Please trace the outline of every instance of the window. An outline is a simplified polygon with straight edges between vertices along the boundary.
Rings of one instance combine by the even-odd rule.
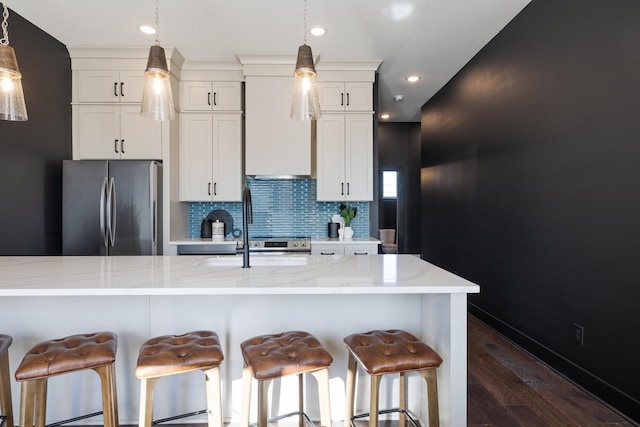
[[[383,199],[397,199],[397,181],[398,171],[383,171],[382,175],[382,179]]]

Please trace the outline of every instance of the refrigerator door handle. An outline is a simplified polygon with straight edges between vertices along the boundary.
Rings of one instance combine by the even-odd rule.
[[[113,247],[115,243],[116,229],[116,199],[115,180],[113,176],[110,179],[107,198],[107,220],[109,236],[110,245]]]
[[[106,194],[108,179],[105,177],[103,180],[100,192],[100,232],[102,243],[106,247],[108,247],[108,234],[107,227],[105,219],[106,211],[105,207],[106,201]]]

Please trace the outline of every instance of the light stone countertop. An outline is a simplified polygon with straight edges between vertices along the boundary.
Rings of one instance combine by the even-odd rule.
[[[371,237],[346,239],[340,240],[337,238],[320,237],[311,239],[311,244],[338,244],[342,245],[361,244],[381,244],[381,240]]]
[[[0,257],[0,296],[39,296],[152,295],[199,295],[366,294],[479,293],[479,286],[412,255],[334,256],[294,255],[276,256],[251,254],[251,269],[242,269],[242,255],[210,256],[166,256],[52,257]]]

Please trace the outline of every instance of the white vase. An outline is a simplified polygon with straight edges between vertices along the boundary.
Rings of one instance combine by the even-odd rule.
[[[349,240],[347,239],[352,239],[354,232],[354,230],[350,227],[345,227],[344,230],[344,239]]]

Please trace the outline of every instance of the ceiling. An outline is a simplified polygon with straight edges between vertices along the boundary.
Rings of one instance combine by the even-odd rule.
[[[531,0],[307,0],[307,26],[322,25],[328,32],[319,38],[308,34],[307,41],[320,60],[382,60],[379,70],[379,101],[377,114],[389,113],[391,122],[419,122],[421,106],[445,84]],[[296,53],[304,35],[304,0],[160,0],[159,12],[160,42],[164,47],[176,47],[187,60],[235,60],[237,54],[272,53]],[[107,1],[67,0],[17,0],[7,3],[8,7],[68,46],[151,46],[155,36],[145,35],[137,29],[142,24],[154,25],[155,0],[111,0]],[[408,83],[405,78],[413,73],[422,77],[417,83]],[[394,102],[395,95],[403,95],[403,101]]]

